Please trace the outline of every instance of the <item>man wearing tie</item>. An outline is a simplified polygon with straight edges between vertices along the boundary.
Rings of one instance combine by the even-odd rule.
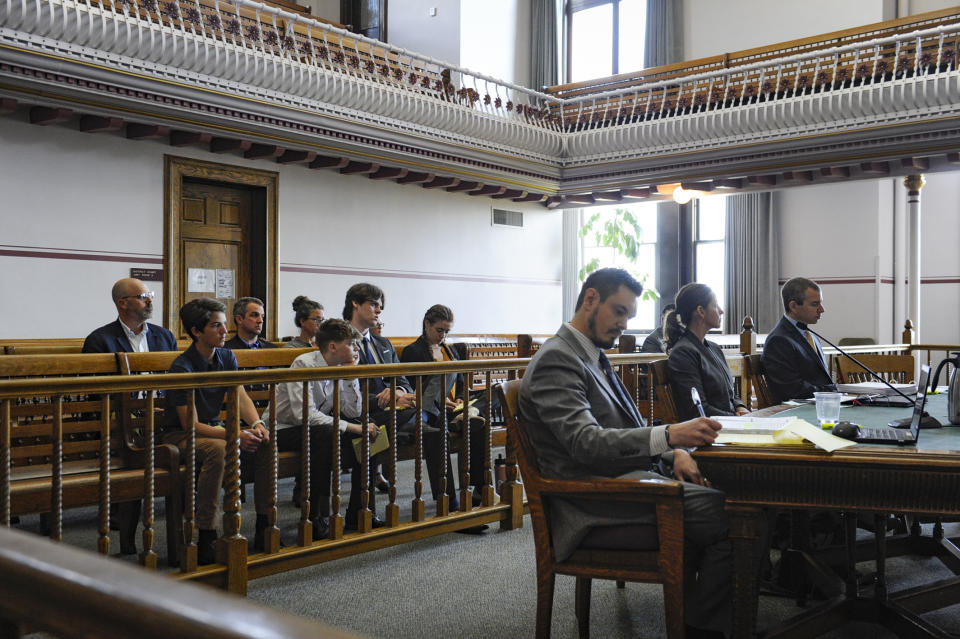
[[[713,443],[721,424],[706,417],[675,424],[648,428],[602,349],[611,348],[636,312],[642,286],[626,270],[607,268],[593,272],[583,284],[573,318],[539,349],[525,371],[519,397],[520,414],[529,425],[529,435],[544,477],[561,479],[644,478],[673,476],[684,481],[685,592],[687,637],[721,637],[730,630],[730,590],[732,563],[723,492],[712,489],[685,448]],[[554,552],[560,561],[570,555],[592,528],[652,523],[656,519],[652,509],[645,506],[625,507],[622,502],[598,505],[553,498],[548,513],[552,524]]]
[[[836,390],[819,339],[809,330],[809,326],[816,324],[823,313],[822,294],[820,286],[808,278],[796,277],[786,282],[781,291],[785,313],[777,325],[768,335],[764,343],[762,362],[769,387],[778,403],[795,398],[811,398],[815,392]]]

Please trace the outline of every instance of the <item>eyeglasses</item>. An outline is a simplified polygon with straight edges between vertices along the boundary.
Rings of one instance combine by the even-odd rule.
[[[154,299],[156,293],[152,291],[148,291],[140,294],[134,295],[121,296],[121,299],[131,298],[135,298],[139,299],[144,302],[146,302]]]
[[[311,317],[306,319],[311,320],[319,324],[320,324],[325,321],[325,317]]]

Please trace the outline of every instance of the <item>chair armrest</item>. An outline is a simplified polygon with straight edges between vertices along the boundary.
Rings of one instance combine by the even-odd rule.
[[[644,501],[656,501],[666,498],[683,498],[683,481],[665,479],[607,479],[585,480],[567,480],[541,479],[539,488],[541,496],[581,497],[626,499]]]

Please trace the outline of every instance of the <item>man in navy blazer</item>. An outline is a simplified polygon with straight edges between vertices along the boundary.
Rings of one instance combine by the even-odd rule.
[[[814,282],[806,278],[798,277],[785,282],[781,292],[785,313],[778,324],[768,335],[765,341],[762,356],[762,362],[769,387],[778,402],[796,398],[811,398],[814,392],[836,390],[819,339],[808,330],[809,326],[817,323],[824,311],[821,288]]]
[[[95,330],[86,337],[82,349],[82,353],[99,353],[173,351],[177,351],[177,340],[170,331],[163,327],[146,322],[151,318],[153,309],[152,304],[154,294],[140,279],[128,278],[117,281],[112,288],[112,298],[118,313],[118,319]]]

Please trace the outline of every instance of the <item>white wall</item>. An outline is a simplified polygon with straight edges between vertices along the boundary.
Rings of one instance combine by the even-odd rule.
[[[0,336],[7,338],[44,337],[80,337],[116,317],[109,296],[110,286],[133,267],[162,268],[163,156],[169,154],[279,172],[279,334],[295,333],[290,303],[296,295],[307,294],[325,305],[329,316],[339,316],[348,285],[370,280],[386,290],[388,335],[418,335],[423,310],[438,302],[454,308],[457,332],[553,332],[561,322],[560,257],[561,215],[538,206],[509,204],[510,209],[525,211],[525,229],[519,230],[490,227],[491,200],[309,169],[244,160],[238,156],[211,154],[198,149],[176,149],[155,141],[129,141],[118,135],[81,133],[65,127],[31,126],[22,113],[1,118],[0,189],[6,196],[0,212],[0,270],[0,298],[9,301],[0,317]],[[47,258],[33,254],[53,250],[70,259]],[[149,285],[162,296],[158,282]],[[159,302],[154,317],[163,317]]]
[[[530,44],[530,3],[526,0],[467,0],[461,3],[461,23],[460,66],[493,77],[525,86],[529,86]]]
[[[460,66],[461,10],[460,0],[390,0],[388,14],[388,35],[389,43],[432,57],[455,66]],[[436,16],[429,16],[431,8],[436,8]]]

